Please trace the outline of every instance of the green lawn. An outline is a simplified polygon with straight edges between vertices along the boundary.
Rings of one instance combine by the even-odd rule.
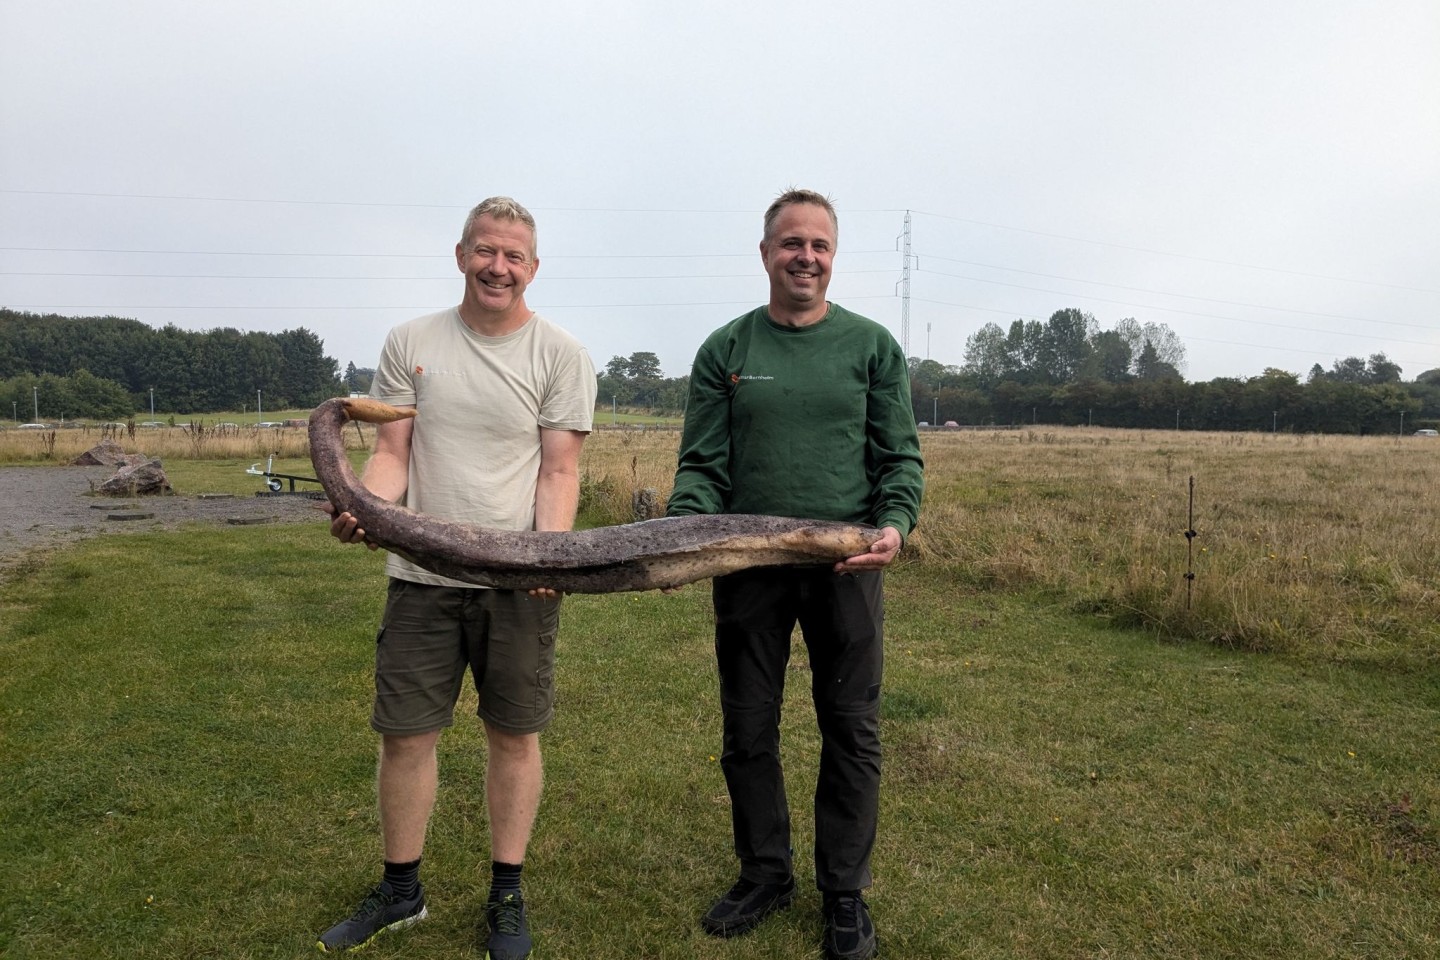
[[[871,899],[885,957],[1422,958],[1440,953],[1440,675],[1232,653],[1112,629],[1026,596],[984,594],[912,565],[892,573],[888,601],[884,800]],[[319,525],[105,536],[48,556],[0,592],[0,893],[0,954],[8,958],[312,956],[314,935],[348,910],[378,875],[372,735],[368,728],[371,643],[382,596],[381,556],[336,545]],[[801,894],[795,907],[740,941],[714,942],[698,931],[697,916],[733,879],[705,585],[679,592],[566,599],[556,722],[544,736],[548,785],[526,871],[537,959],[818,957],[820,926],[810,863],[809,801],[817,752],[802,645],[797,642],[786,716],[786,749]],[[457,725],[442,741],[442,787],[425,861],[432,919],[365,952],[370,958],[479,956],[474,934],[486,888],[487,841],[479,728],[468,692]]]

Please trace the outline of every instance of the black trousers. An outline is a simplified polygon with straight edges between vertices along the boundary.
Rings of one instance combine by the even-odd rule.
[[[871,885],[870,860],[876,834],[881,766],[879,708],[882,671],[883,573],[837,575],[825,567],[752,569],[714,579],[713,590],[723,729],[721,764],[731,800],[735,847],[743,878],[758,883],[778,883],[792,876],[790,819],[780,759],[780,717],[793,628],[799,622],[810,659],[812,690],[822,746],[814,809],[816,884],[823,891],[859,890]]]

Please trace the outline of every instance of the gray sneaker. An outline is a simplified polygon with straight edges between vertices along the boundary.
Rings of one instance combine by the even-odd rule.
[[[383,880],[365,898],[350,917],[336,924],[320,936],[316,943],[317,949],[323,952],[335,952],[359,949],[369,945],[385,931],[403,929],[427,917],[423,886],[417,887],[414,898],[402,899],[395,896],[389,884]]]
[[[518,893],[510,893],[497,900],[487,902],[486,912],[489,931],[487,943],[487,959],[492,960],[523,960],[529,955],[532,945],[523,897]]]

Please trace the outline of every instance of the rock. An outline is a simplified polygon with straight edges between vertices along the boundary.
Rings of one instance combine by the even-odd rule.
[[[128,465],[126,459],[126,455],[122,447],[114,441],[109,439],[104,439],[98,444],[74,459],[70,464],[78,466],[103,466],[120,467]]]
[[[633,519],[638,522],[657,518],[663,515],[666,504],[660,498],[657,491],[652,488],[645,488],[635,491],[632,495],[632,507]]]
[[[149,458],[141,454],[127,454],[116,441],[106,439],[71,461],[71,465],[82,466],[106,466],[118,468],[129,466],[134,466],[148,462]]]
[[[154,495],[172,493],[172,488],[164,472],[160,461],[156,459],[138,464],[122,467],[115,475],[101,483],[97,491],[102,494],[114,496],[121,495]]]

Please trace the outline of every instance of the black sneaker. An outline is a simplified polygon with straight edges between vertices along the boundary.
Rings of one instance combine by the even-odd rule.
[[[498,900],[488,901],[486,910],[489,933],[487,944],[487,957],[491,960],[523,960],[530,954],[532,943],[527,924],[525,906],[522,894],[510,893]]]
[[[857,891],[837,894],[825,894],[823,904],[824,934],[824,948],[828,960],[869,960],[877,955],[877,939],[867,905]]]
[[[414,898],[402,899],[396,896],[388,883],[383,881],[369,893],[350,917],[333,926],[319,937],[315,946],[322,952],[335,952],[362,948],[370,944],[383,932],[407,927],[427,917],[423,887],[418,885]]]
[[[702,928],[711,935],[722,938],[730,938],[750,931],[771,914],[789,906],[793,898],[795,887],[793,877],[780,884],[759,884],[740,878],[723,897],[715,902],[701,920]]]

